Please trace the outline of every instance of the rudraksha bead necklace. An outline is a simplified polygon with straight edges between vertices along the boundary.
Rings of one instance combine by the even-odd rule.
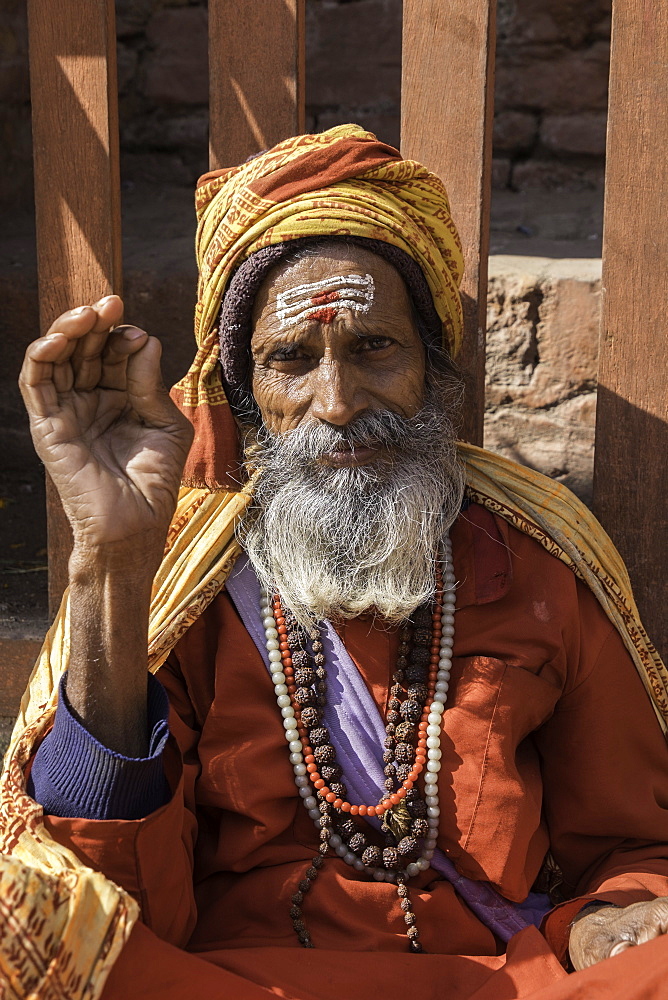
[[[439,818],[438,780],[442,718],[448,693],[454,636],[455,583],[450,539],[445,540],[443,558],[444,570],[436,563],[436,588],[433,605],[421,606],[401,629],[397,663],[390,691],[383,756],[386,792],[378,802],[358,805],[347,802],[347,792],[323,716],[326,699],[326,667],[320,631],[316,628],[306,632],[289,611],[283,611],[279,595],[261,594],[261,612],[274,685],[298,790],[311,819],[319,830],[320,846],[292,898],[290,913],[295,931],[303,947],[314,947],[303,919],[302,905],[330,849],[356,870],[370,875],[378,881],[395,882],[407,928],[410,951],[423,951],[408,895],[407,880],[428,868],[436,846]],[[368,842],[368,835],[353,817],[378,817],[386,847]],[[418,789],[417,778],[424,772],[424,799]]]

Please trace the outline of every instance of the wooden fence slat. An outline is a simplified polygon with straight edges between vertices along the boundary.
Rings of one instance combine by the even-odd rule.
[[[667,517],[668,471],[668,340],[666,336],[668,305],[668,104],[668,6],[649,0],[614,0],[613,13],[603,248],[602,302],[594,486],[594,508],[627,562],[643,623],[664,658],[668,655],[668,530]]]
[[[121,287],[120,198],[114,0],[28,0],[34,159],[40,325],[44,332],[56,316],[68,308],[95,300]],[[47,506],[49,549],[49,611],[54,614],[67,580],[67,561],[71,545],[70,530],[52,485],[47,482]]]
[[[450,197],[452,212],[464,246],[465,272],[462,287],[465,316],[465,340],[460,362],[472,377],[465,408],[463,436],[473,443],[482,444],[483,433],[487,272],[491,178],[491,132],[492,128],[496,0],[403,0],[402,110],[401,145],[403,155],[420,161],[443,179]]]
[[[209,0],[210,147],[210,167],[214,169],[235,165],[284,139],[304,131],[304,30],[305,0],[263,0],[262,4],[251,0]]]

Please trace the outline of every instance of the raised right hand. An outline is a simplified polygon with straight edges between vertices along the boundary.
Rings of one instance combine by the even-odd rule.
[[[73,529],[75,546],[87,549],[126,543],[160,552],[176,501],[181,473],[192,438],[192,426],[172,402],[160,379],[160,342],[134,326],[112,327],[121,320],[123,305],[119,297],[112,294],[90,307],[81,307],[62,314],[45,335],[28,346],[19,382],[29,417],[35,448],[56,486]]]

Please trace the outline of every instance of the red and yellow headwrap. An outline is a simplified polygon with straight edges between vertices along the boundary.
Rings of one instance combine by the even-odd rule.
[[[305,237],[322,236],[353,236],[379,240],[399,247],[417,262],[425,277],[443,327],[444,342],[453,354],[459,349],[462,331],[462,309],[458,290],[463,268],[461,245],[451,214],[446,190],[439,178],[415,161],[404,160],[396,149],[378,141],[374,135],[354,125],[342,125],[319,134],[292,137],[243,165],[203,175],[195,192],[198,221],[196,248],[200,277],[195,318],[195,333],[199,350],[188,374],[173,389],[174,398],[195,425],[196,439],[183,476],[187,485],[231,488],[238,464],[236,430],[220,378],[217,324],[222,300],[234,271],[253,253],[268,246]]]

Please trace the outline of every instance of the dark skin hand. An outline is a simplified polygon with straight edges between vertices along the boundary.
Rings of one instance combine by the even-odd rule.
[[[569,950],[572,963],[576,970],[583,969],[609,957],[613,957],[630,947],[636,946],[668,933],[668,897],[661,897],[654,900],[636,903],[625,907],[600,908],[575,919],[570,935]]]
[[[74,545],[70,561],[71,653],[67,692],[73,708],[100,742],[131,757],[146,753],[146,663],[148,611],[152,579],[161,559],[165,538],[175,505],[182,469],[192,437],[192,428],[171,401],[160,379],[160,342],[135,327],[113,328],[121,320],[123,305],[117,296],[109,296],[92,306],[66,312],[53,323],[46,335],[28,346],[19,383],[29,415],[34,444],[57,489],[73,529]]]
[[[108,747],[129,756],[144,756],[147,750],[146,717],[147,626],[152,578],[161,560],[166,532],[175,506],[182,469],[192,437],[192,428],[171,401],[160,380],[160,342],[135,327],[117,328],[122,315],[122,300],[114,295],[64,314],[27,350],[20,381],[37,452],[56,485],[73,528],[74,547],[70,563],[70,620],[71,652],[67,691],[71,704],[90,732]],[[341,427],[367,409],[386,409],[413,417],[424,400],[425,356],[403,281],[389,263],[359,248],[330,251],[274,270],[256,297],[252,343],[253,391],[266,425],[277,434],[293,429],[303,421],[320,420]],[[668,931],[668,897],[623,908],[603,908],[575,919],[569,953],[578,970]],[[375,299],[364,315],[344,308],[328,323],[312,320],[282,327],[277,312],[279,293],[300,285],[353,274],[373,276]],[[377,448],[332,453],[324,461],[333,466],[365,464],[377,458]]]

